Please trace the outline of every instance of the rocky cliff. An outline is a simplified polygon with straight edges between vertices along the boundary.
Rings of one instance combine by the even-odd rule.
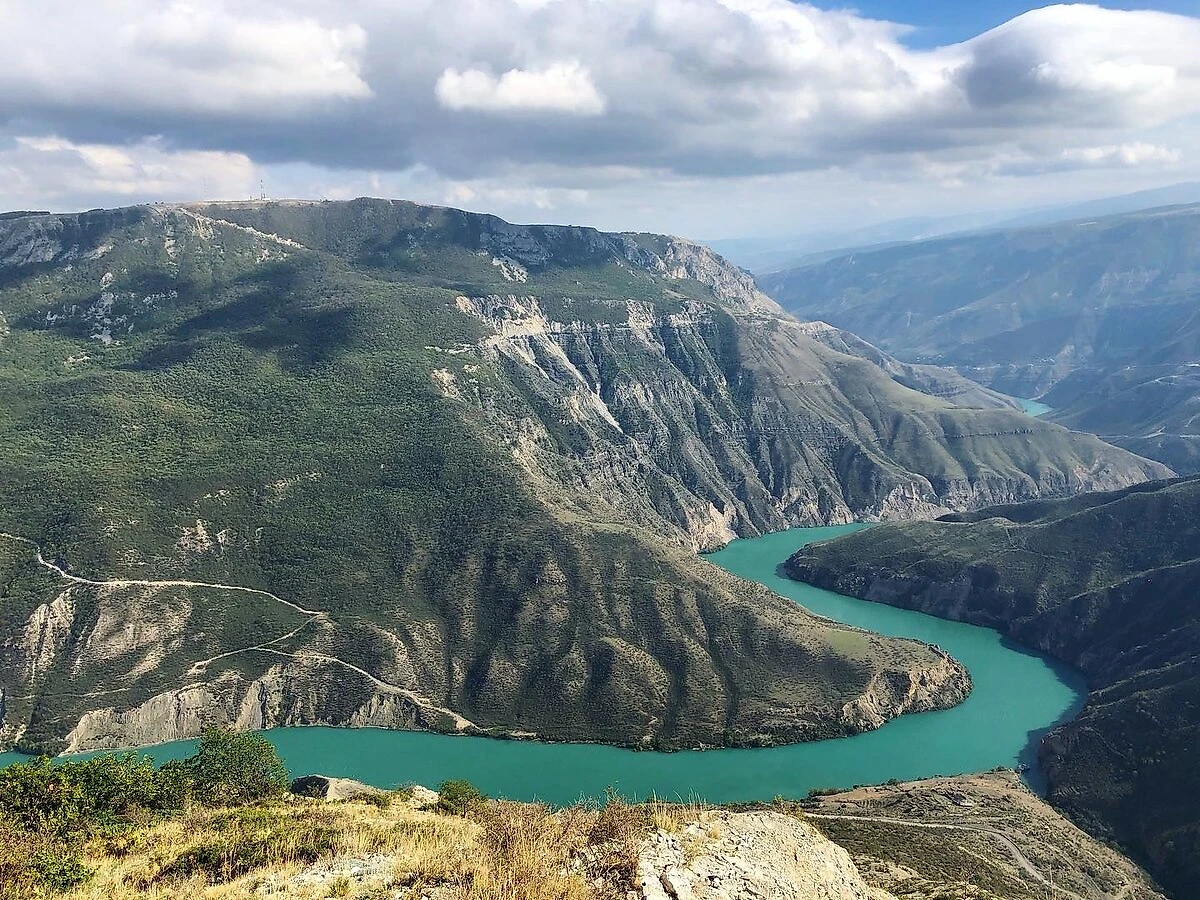
[[[674,834],[660,830],[639,849],[638,870],[642,900],[721,900],[752,897],[804,900],[820,896],[845,900],[896,900],[890,893],[868,886],[844,849],[825,838],[814,826],[794,817],[770,811],[748,812],[705,811]]]
[[[1041,745],[1041,757],[1050,785],[1050,799],[1090,830],[1118,840],[1137,854],[1165,886],[1191,898],[1200,880],[1200,821],[1193,798],[1197,789],[1200,679],[1196,651],[1200,617],[1195,588],[1200,574],[1200,480],[1195,478],[1138,486],[1118,492],[988,509],[932,522],[885,526],[801,551],[786,563],[790,576],[858,597],[994,627],[1082,669],[1092,690],[1081,716],[1052,732]]]
[[[1193,426],[1200,397],[1200,331],[1195,315],[1197,285],[1200,281],[1195,248],[1200,235],[1200,205],[1189,204],[1061,223],[929,239],[855,251],[762,278],[762,285],[789,310],[804,318],[821,318],[861,335],[903,359],[947,366],[976,381],[1017,396],[1039,398],[1052,407],[1054,420],[1162,461],[1184,475],[1200,470],[1200,441]]]
[[[677,312],[658,315],[649,306],[630,303],[612,323],[554,319],[535,296],[458,297],[458,306],[487,325],[491,333],[478,346],[485,357],[499,364],[542,414],[534,418],[497,415],[498,403],[449,367],[438,371],[438,385],[450,399],[479,406],[490,418],[497,436],[534,479],[564,493],[588,515],[676,529],[697,549],[790,526],[926,516],[991,504],[1113,488],[1170,472],[1165,467],[1115,453],[1100,442],[1023,416],[984,391],[939,370],[903,367],[861,342],[837,341],[842,349],[831,349],[829,330],[766,312],[743,315],[696,301],[682,302]],[[953,399],[957,406],[916,389],[921,387]]]
[[[892,365],[871,348],[794,321],[711,251],[677,238],[507,223],[493,217],[389,201],[248,203],[10,217],[0,221],[0,309],[10,331],[0,344],[1,437],[8,451],[0,479],[0,529],[21,540],[8,540],[0,623],[9,730],[30,747],[110,745],[192,733],[202,721],[407,725],[668,747],[813,739],[876,726],[895,713],[954,703],[967,689],[962,670],[919,644],[845,636],[788,603],[696,560],[693,550],[790,525],[908,516],[1137,482],[1164,470],[1118,449],[1004,409],[967,408],[913,388],[962,382]]]

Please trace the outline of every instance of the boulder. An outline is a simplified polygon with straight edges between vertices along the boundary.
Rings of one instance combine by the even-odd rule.
[[[355,780],[314,774],[295,779],[291,786],[291,793],[302,796],[328,800],[346,800],[364,796],[383,794],[388,791]]]
[[[639,850],[638,871],[641,897],[645,900],[848,900],[896,900],[892,895],[867,885],[846,851],[804,821],[773,811],[738,813],[718,810],[706,812],[696,821],[671,834],[660,830],[645,841]]]
[[[413,785],[410,790],[409,804],[416,809],[423,809],[435,806],[438,804],[440,797],[438,793],[420,785]]]

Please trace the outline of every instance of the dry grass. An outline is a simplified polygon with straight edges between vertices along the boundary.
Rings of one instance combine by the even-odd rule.
[[[650,821],[654,828],[675,836],[682,848],[684,861],[690,863],[697,858],[709,843],[721,837],[720,829],[711,821],[705,823],[705,813],[710,809],[703,804],[695,801],[684,803],[667,803],[653,800],[648,806]],[[694,824],[703,826],[699,828],[688,827]]]
[[[442,900],[596,900],[618,897],[635,884],[637,847],[655,826],[654,821],[684,823],[686,815],[663,804],[653,806],[628,804],[614,797],[601,809],[577,807],[556,811],[541,805],[500,802],[480,803],[463,816],[414,809],[407,803],[330,802],[297,798],[224,810],[200,809],[115,837],[91,841],[84,860],[96,873],[90,881],[61,896],[62,900],[240,900],[265,897],[311,900],[340,896],[357,900],[429,896]]]
[[[657,828],[653,805],[629,804],[616,794],[610,794],[605,804],[595,816],[588,837],[589,866],[592,872],[605,879],[606,883],[617,893],[636,887],[638,849],[643,840]]]
[[[291,799],[274,803],[223,810],[198,809],[140,831],[115,847],[111,841],[97,840],[89,845],[85,862],[97,872],[88,883],[63,896],[65,900],[161,900],[184,897],[229,900],[263,896],[310,898],[333,896],[362,897],[391,884],[440,884],[470,876],[482,827],[467,819],[414,810],[402,802],[383,808],[371,803],[350,802],[342,803]],[[294,878],[317,864],[340,858],[362,859],[382,855],[393,858],[389,870],[363,883],[335,876],[320,884],[293,883]]]
[[[646,804],[651,822],[655,828],[673,834],[685,826],[698,820],[710,807],[697,801],[685,802],[668,802],[653,800]]]
[[[551,812],[548,807],[504,802],[480,807],[474,814],[480,821],[482,832],[470,877],[453,886],[445,896],[454,900],[585,900],[596,895],[581,873],[571,871],[574,851],[585,844],[593,815],[579,809],[569,809],[559,813]]]

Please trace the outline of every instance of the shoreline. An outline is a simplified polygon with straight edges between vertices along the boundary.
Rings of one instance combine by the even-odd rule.
[[[346,728],[315,723],[270,729],[264,733],[289,757],[296,772],[321,771],[384,786],[402,781],[438,781],[438,774],[427,775],[442,759],[446,777],[468,776],[481,769],[517,796],[567,797],[562,770],[587,765],[598,770],[579,780],[571,795],[603,793],[603,780],[637,793],[694,794],[724,803],[768,799],[778,792],[798,798],[813,789],[884,783],[893,777],[908,780],[985,771],[998,766],[1031,765],[1024,781],[1036,790],[1040,776],[1035,747],[1024,740],[1030,733],[1043,734],[1071,719],[1082,703],[1066,703],[1053,722],[1013,722],[1004,732],[1009,750],[988,748],[956,754],[943,751],[927,759],[915,757],[909,743],[945,740],[947,734],[939,716],[957,716],[995,731],[994,723],[987,723],[987,699],[972,701],[973,694],[963,703],[949,709],[898,715],[882,726],[842,737],[786,744],[659,749],[585,741],[546,741],[518,732],[471,735],[365,726]],[[1070,684],[1049,656],[1006,640],[996,631],[870,603],[871,612],[890,609],[905,616],[902,636],[962,662],[970,672],[974,665],[943,640],[930,641],[909,631],[914,623],[934,632],[949,626],[955,641],[972,640],[994,659],[997,645],[1028,660],[1019,667],[1027,675],[1047,666],[1050,683]],[[887,633],[888,621],[875,630],[812,609],[802,582],[780,580],[774,568],[803,542],[794,531],[753,539],[749,546],[774,557],[753,581],[810,610],[814,616],[860,632]],[[162,753],[173,741],[125,748],[85,751]],[[751,760],[763,777],[751,780],[729,774]],[[446,742],[447,736],[490,739],[486,747],[468,740]],[[866,601],[830,594],[834,601],[865,605]],[[745,573],[714,563],[735,576],[746,578]],[[372,759],[355,757],[369,747]],[[888,770],[879,771],[879,760],[888,760]],[[1077,701],[1087,693],[1072,692]],[[788,545],[776,551],[770,545]]]

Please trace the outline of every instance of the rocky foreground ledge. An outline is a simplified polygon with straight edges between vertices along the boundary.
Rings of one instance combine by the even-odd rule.
[[[57,900],[174,900],[328,900],[709,900],[1039,900],[1051,894],[1070,900],[1164,900],[1139,868],[1065,821],[1008,771],[875,787],[736,808],[621,800],[617,795],[556,810],[541,804],[486,799],[466,782],[445,782],[438,793],[419,786],[387,791],[346,779],[311,774],[293,782],[292,792],[234,805],[193,804],[158,819],[88,838],[76,848],[86,881],[54,893]],[[50,894],[0,892],[0,897],[42,897]],[[0,852],[0,877],[13,860]]]
[[[615,799],[599,810],[576,807],[552,813],[534,805],[492,801],[463,815],[470,824],[458,839],[470,841],[481,860],[496,833],[510,845],[524,841],[530,850],[546,837],[553,843],[535,851],[542,863],[557,867],[548,885],[554,897],[626,900],[917,900],[987,900],[1041,897],[1052,888],[1071,900],[1163,900],[1149,879],[1136,865],[1075,827],[1026,788],[1014,771],[998,770],[987,774],[949,777],[819,794],[802,801],[732,808],[669,804],[631,805]],[[326,860],[265,882],[268,894],[286,897],[323,896],[335,885],[348,896],[449,900],[465,896],[459,883],[416,880],[401,855],[384,853]],[[292,790],[337,801],[325,808],[350,810],[381,802],[379,789],[348,780],[311,776],[296,781]],[[401,793],[405,830],[417,832],[462,822],[462,818],[439,813],[439,794],[417,786]],[[518,884],[516,897],[547,897],[530,884]],[[532,860],[508,858],[506,867],[528,866]],[[453,857],[463,849],[445,846],[442,851]]]
[[[734,900],[738,898],[771,898],[775,900],[806,900],[810,898],[838,898],[842,900],[895,900],[892,894],[867,884],[845,849],[827,839],[815,826],[793,816],[774,811],[736,812],[713,810],[699,813],[694,820],[673,832],[660,829],[642,843],[637,856],[638,890],[633,896],[650,900]]]

